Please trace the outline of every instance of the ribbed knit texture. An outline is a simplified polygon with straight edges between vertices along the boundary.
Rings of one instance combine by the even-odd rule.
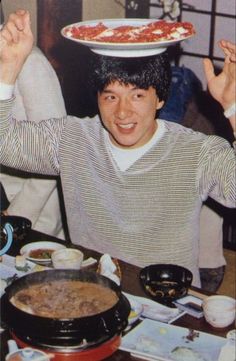
[[[202,202],[209,195],[224,204],[234,208],[236,203],[235,176],[235,153],[228,143],[219,137],[203,135],[174,123],[165,122],[166,131],[160,142],[124,172],[120,171],[105,144],[104,135],[98,118],[81,120],[77,118],[69,117],[63,119],[46,121],[38,125],[25,123],[19,128],[18,123],[14,125],[14,136],[17,146],[13,146],[12,141],[6,141],[1,159],[8,165],[22,167],[26,170],[55,174],[60,170],[68,224],[72,242],[129,261],[140,266],[144,266],[153,263],[175,263],[189,268],[194,274],[194,285],[199,285],[198,263],[199,215]],[[20,156],[22,149],[25,153]]]

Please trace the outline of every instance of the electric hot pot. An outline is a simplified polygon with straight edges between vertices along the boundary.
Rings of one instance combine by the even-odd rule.
[[[83,353],[88,353],[94,350],[95,354],[91,356],[93,360],[101,360],[96,351],[109,344],[109,350],[105,352],[104,356],[107,357],[119,347],[122,332],[126,327],[128,323],[128,318],[131,308],[129,302],[126,297],[122,294],[121,289],[116,283],[103,276],[91,271],[66,269],[67,270],[58,270],[55,269],[31,273],[15,280],[11,285],[6,288],[5,293],[1,299],[2,320],[8,328],[13,337],[17,342],[20,347],[32,346],[53,353],[64,356],[55,358],[55,360],[87,360],[83,357]],[[98,283],[113,290],[116,293],[118,300],[111,308],[103,312],[89,316],[69,319],[59,319],[39,316],[30,314],[21,310],[13,305],[10,301],[17,291],[29,287],[35,283],[48,282],[61,279],[78,280],[84,282]],[[64,355],[69,355],[68,358]]]

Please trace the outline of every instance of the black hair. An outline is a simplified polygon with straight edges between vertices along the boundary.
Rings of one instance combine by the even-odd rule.
[[[156,93],[160,101],[167,99],[171,81],[171,69],[167,53],[165,52],[154,56],[131,58],[126,58],[106,56],[94,54],[91,59],[89,74],[89,84],[95,95],[98,92],[102,92],[106,86],[116,81],[118,81],[123,84],[131,84],[143,89],[148,89],[151,85],[156,91]]]

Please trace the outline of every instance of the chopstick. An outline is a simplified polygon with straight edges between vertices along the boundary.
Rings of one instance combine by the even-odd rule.
[[[197,291],[190,289],[188,292],[189,295],[195,296],[203,300],[208,296]]]

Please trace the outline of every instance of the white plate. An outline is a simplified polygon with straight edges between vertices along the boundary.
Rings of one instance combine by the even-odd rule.
[[[11,256],[6,254],[5,253],[2,257],[2,261],[0,263],[0,276],[1,274],[0,283],[0,297],[4,294],[6,285],[10,285],[14,280],[32,272],[45,270],[50,269],[52,269],[46,266],[46,264],[40,264],[40,265],[27,259],[24,266],[23,267],[19,266],[16,265],[16,257]],[[0,331],[1,333],[1,328]]]
[[[25,255],[28,260],[41,264],[46,264],[51,262],[51,259],[47,258],[34,258],[29,256],[30,252],[30,251],[38,249],[45,249],[56,250],[64,248],[66,248],[65,246],[59,243],[54,242],[40,241],[38,242],[34,242],[27,244],[20,249],[20,253],[21,255]]]
[[[162,322],[146,319],[135,327],[122,338],[120,349],[130,352],[137,357],[147,360],[169,361],[174,360],[188,361],[193,360],[202,360],[214,361],[219,360],[219,355],[222,347],[226,344],[227,340],[223,337],[216,336],[212,334],[201,332],[192,328],[187,328],[166,324]],[[234,357],[231,358],[226,356],[223,360],[233,360]],[[194,327],[194,323],[193,321],[192,327]]]
[[[73,41],[89,47],[93,52],[103,55],[111,56],[124,57],[134,57],[149,56],[158,54],[164,52],[168,46],[173,45],[181,41],[188,39],[193,36],[183,36],[179,39],[166,41],[142,42],[143,43],[115,43],[92,41],[77,39],[67,34],[67,32],[71,27],[75,26],[77,27],[86,25],[93,26],[101,22],[109,28],[114,28],[120,26],[126,25],[135,26],[140,26],[145,25],[152,22],[159,21],[156,19],[130,19],[110,19],[92,20],[75,23],[66,26],[61,30],[61,34],[66,38]]]
[[[171,323],[183,314],[183,311],[182,311],[177,308],[170,308],[152,300],[144,297],[136,296],[127,293],[123,293],[128,299],[130,303],[134,301],[135,302],[139,303],[142,307],[142,311],[140,315],[141,318],[147,318],[160,321],[167,323]]]

